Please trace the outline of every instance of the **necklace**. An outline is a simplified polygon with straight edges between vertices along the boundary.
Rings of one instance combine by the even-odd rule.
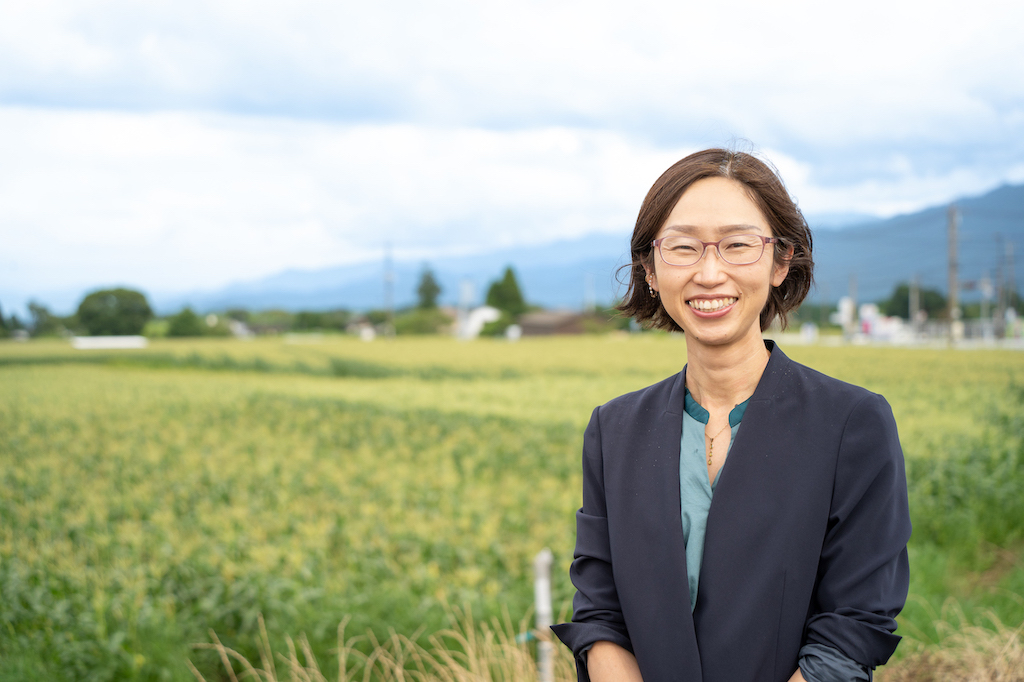
[[[718,437],[730,426],[727,422],[727,425],[720,430],[715,436],[710,437],[710,439],[707,457],[707,464],[709,467],[712,465],[713,449],[714,439]]]
[[[715,438],[718,438],[725,430],[731,426],[727,420],[727,425],[714,435],[715,436],[710,437],[707,455],[707,464],[710,468],[712,464],[713,452],[713,446]],[[698,404],[700,404],[700,395],[694,397]]]

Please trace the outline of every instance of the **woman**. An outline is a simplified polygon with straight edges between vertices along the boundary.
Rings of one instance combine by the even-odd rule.
[[[891,410],[882,397],[792,362],[761,334],[777,316],[782,321],[806,297],[812,278],[811,236],[804,219],[772,168],[749,154],[711,149],[684,158],[661,175],[644,200],[633,235],[631,280],[622,311],[653,327],[686,332],[687,364],[680,374],[596,408],[584,436],[583,504],[577,515],[577,545],[570,575],[576,588],[573,621],[553,628],[575,655],[580,680],[704,681],[713,682],[867,680],[896,648],[895,617],[905,603],[909,574],[906,548],[910,527],[903,459]]]

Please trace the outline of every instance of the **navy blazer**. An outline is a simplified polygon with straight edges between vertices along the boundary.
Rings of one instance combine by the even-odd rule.
[[[576,589],[573,622],[552,627],[556,634],[575,654],[580,682],[590,680],[581,653],[598,640],[613,641],[634,653],[645,682],[693,681],[716,682],[786,681],[797,668],[799,648],[808,641],[829,645],[870,668],[886,662],[897,646],[895,617],[905,603],[910,578],[906,546],[911,533],[904,463],[892,411],[881,396],[839,381],[790,360],[770,341],[771,358],[750,401],[722,470],[709,512],[697,602],[691,615],[680,509],[679,460],[686,370],[653,386],[615,399],[595,410],[585,433],[583,452],[583,506],[577,513],[577,544],[570,574]]]

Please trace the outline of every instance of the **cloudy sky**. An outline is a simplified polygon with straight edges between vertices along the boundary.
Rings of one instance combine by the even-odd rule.
[[[197,291],[293,268],[315,268],[381,258],[385,241],[394,245],[396,257],[412,259],[630,229],[645,191],[661,171],[684,154],[710,145],[752,147],[774,162],[806,213],[893,215],[1024,180],[1024,4],[1017,2],[728,2],[492,2],[444,0],[434,2],[58,1],[0,0],[0,306],[9,311],[33,296],[64,313],[72,294],[102,285],[127,284],[152,292]]]

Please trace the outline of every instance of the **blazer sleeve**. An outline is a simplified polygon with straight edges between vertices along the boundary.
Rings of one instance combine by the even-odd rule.
[[[911,532],[904,461],[892,412],[887,402],[880,395],[868,394],[851,410],[841,437],[831,506],[819,564],[813,611],[807,623],[805,641],[834,647],[861,664],[873,668],[886,662],[898,644],[895,618],[905,603],[909,584],[907,545]]]
[[[580,682],[589,682],[589,676],[586,669],[585,653],[596,641],[610,641],[632,651],[632,647],[622,613],[614,580],[607,518],[599,412],[597,407],[584,434],[583,459],[583,506],[576,514],[577,536],[574,560],[570,569],[570,577],[577,591],[573,601],[574,612],[572,622],[556,625],[551,628],[562,642],[572,650],[575,658]]]

